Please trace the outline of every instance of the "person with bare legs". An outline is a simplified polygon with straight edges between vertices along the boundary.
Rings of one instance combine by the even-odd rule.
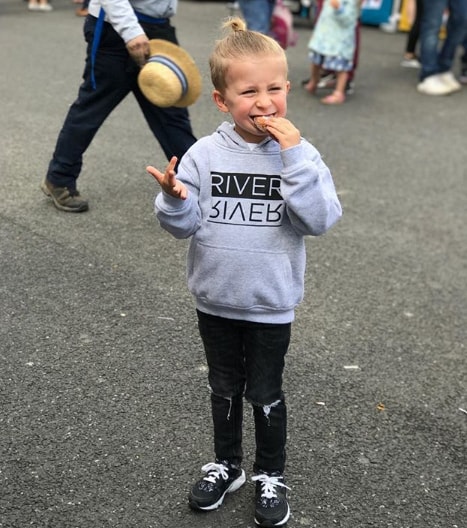
[[[342,104],[345,100],[346,87],[350,72],[352,71],[356,45],[356,34],[355,30],[360,11],[361,0],[325,0],[321,12],[308,45],[311,65],[311,77],[303,87],[310,93],[315,92],[324,70],[336,72],[336,86],[332,93],[321,99],[322,104]]]

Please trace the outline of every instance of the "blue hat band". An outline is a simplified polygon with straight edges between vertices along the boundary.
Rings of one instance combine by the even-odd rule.
[[[179,67],[179,66],[165,56],[158,55],[154,55],[148,59],[148,63],[153,62],[161,64],[167,67],[176,75],[179,80],[182,87],[182,96],[186,95],[188,88],[188,83],[185,75],[183,71]]]

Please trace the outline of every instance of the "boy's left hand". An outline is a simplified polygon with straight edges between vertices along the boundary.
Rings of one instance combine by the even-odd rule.
[[[282,150],[300,144],[301,139],[300,132],[288,119],[280,117],[272,117],[267,120],[266,125],[268,133],[280,144]]]
[[[146,171],[150,174],[157,180],[164,192],[176,198],[186,200],[188,191],[186,187],[183,183],[176,179],[175,167],[178,160],[174,155],[165,169],[165,173],[162,173],[153,166],[146,167]]]

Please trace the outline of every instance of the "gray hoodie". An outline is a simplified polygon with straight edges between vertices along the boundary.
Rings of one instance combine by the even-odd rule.
[[[206,313],[227,318],[269,323],[288,323],[294,319],[294,309],[303,299],[306,258],[304,235],[322,235],[340,218],[342,211],[330,172],[315,148],[303,138],[299,145],[281,151],[278,143],[269,137],[253,147],[247,144],[234,130],[232,124],[223,122],[213,134],[198,140],[182,158],[176,177],[188,187],[187,200],[176,199],[163,192],[157,195],[155,203],[156,214],[161,226],[177,238],[191,238],[187,262],[188,287],[196,299],[197,308]]]

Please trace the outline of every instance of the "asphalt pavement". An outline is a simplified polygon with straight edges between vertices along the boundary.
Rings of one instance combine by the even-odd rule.
[[[83,20],[74,16],[74,5],[67,0],[53,0],[53,13],[30,13],[21,0],[2,0],[0,7],[0,359],[0,528],[253,528],[253,485],[251,481],[227,499],[221,509],[206,515],[193,513],[187,506],[187,492],[203,464],[213,459],[205,360],[197,330],[193,301],[185,284],[186,241],[177,241],[161,230],[152,212],[157,186],[145,172],[147,163],[164,168],[166,161],[131,96],[110,117],[87,152],[78,187],[91,203],[88,213],[70,214],[57,211],[39,189],[68,106],[75,98],[84,63]],[[327,107],[301,89],[300,82],[308,76],[307,43],[311,28],[297,22],[298,44],[288,50],[291,86],[288,117],[321,152],[332,171],[344,209],[343,219],[325,236],[307,239],[308,263],[305,299],[297,313],[284,381],[289,410],[287,477],[292,515],[289,528],[462,528],[467,526],[466,488],[467,377],[466,372],[467,285],[467,161],[466,138],[467,88],[449,97],[422,96],[416,92],[417,71],[399,67],[406,36],[364,26],[355,94],[341,107]],[[190,111],[196,136],[210,134],[223,117],[211,103],[207,57],[228,9],[226,3],[181,0],[175,22],[181,44],[195,57],[203,73],[204,93]],[[245,468],[250,476],[254,453],[252,419],[245,413]]]

